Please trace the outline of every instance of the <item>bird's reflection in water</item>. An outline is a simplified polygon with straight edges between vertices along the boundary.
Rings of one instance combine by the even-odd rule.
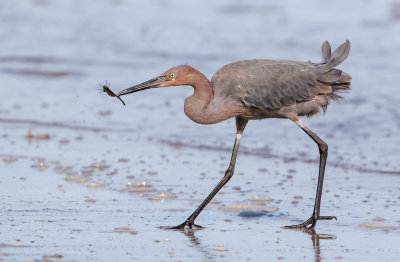
[[[193,247],[198,250],[204,259],[204,261],[215,261],[215,255],[209,252],[209,249],[201,244],[201,242],[199,238],[195,236],[195,231],[193,230],[183,230],[179,231],[182,232],[189,240],[191,244],[189,245],[192,247]]]
[[[315,262],[320,262],[322,258],[321,253],[320,240],[331,240],[336,239],[336,236],[331,234],[320,234],[315,231],[315,229],[301,228],[299,229],[292,229],[294,230],[303,232],[309,235],[313,243],[314,257]],[[190,243],[190,247],[197,249],[204,259],[204,261],[215,261],[216,258],[214,254],[210,253],[210,250],[205,246],[203,246],[199,238],[195,236],[195,230],[178,230],[182,233],[189,239]]]
[[[322,261],[321,260],[321,255],[320,240],[331,240],[336,239],[336,236],[331,234],[320,234],[316,232],[314,228],[311,229],[307,228],[300,228],[302,229],[297,229],[295,230],[301,231],[311,236],[311,238],[313,245],[315,261],[318,262]]]

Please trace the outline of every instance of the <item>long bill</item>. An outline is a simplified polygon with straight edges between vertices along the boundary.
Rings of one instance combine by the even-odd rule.
[[[121,91],[117,94],[115,95],[118,97],[124,95],[125,95],[136,92],[141,91],[148,89],[157,87],[161,84],[162,80],[161,77],[156,77],[140,84],[136,85]]]

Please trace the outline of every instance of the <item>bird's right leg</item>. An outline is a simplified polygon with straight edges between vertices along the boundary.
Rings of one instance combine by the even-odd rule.
[[[301,224],[282,227],[288,229],[304,228],[310,226],[307,228],[313,228],[316,224],[317,220],[327,220],[338,219],[334,216],[320,216],[320,209],[322,194],[323,183],[326,163],[328,152],[328,145],[314,133],[298,119],[295,123],[301,128],[317,143],[319,149],[320,155],[320,159],[319,172],[317,189],[314,208],[312,216]]]
[[[186,221],[179,225],[174,227],[170,227],[167,229],[175,229],[180,230],[191,229],[202,228],[202,227],[194,224],[194,222],[197,217],[206,206],[224,185],[230,180],[234,173],[234,170],[238,151],[241,137],[248,120],[241,118],[237,117],[236,122],[237,130],[236,137],[229,166],[225,173],[224,177],[207,197],[192,214],[186,220]]]

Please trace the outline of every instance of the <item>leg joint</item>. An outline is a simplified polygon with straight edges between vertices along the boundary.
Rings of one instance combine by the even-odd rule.
[[[234,168],[230,166],[229,166],[227,170],[225,172],[223,179],[220,181],[225,181],[224,184],[228,182],[232,177],[234,173]]]
[[[232,177],[234,172],[234,168],[231,166],[229,166],[227,170],[225,172],[225,177]]]
[[[322,153],[327,154],[328,150],[328,144],[325,142],[321,140],[321,144],[320,142],[319,147],[320,153]]]

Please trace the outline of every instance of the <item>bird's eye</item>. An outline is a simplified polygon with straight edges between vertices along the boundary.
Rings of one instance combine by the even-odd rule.
[[[170,76],[171,78],[175,78],[175,74],[173,73],[171,73]]]

